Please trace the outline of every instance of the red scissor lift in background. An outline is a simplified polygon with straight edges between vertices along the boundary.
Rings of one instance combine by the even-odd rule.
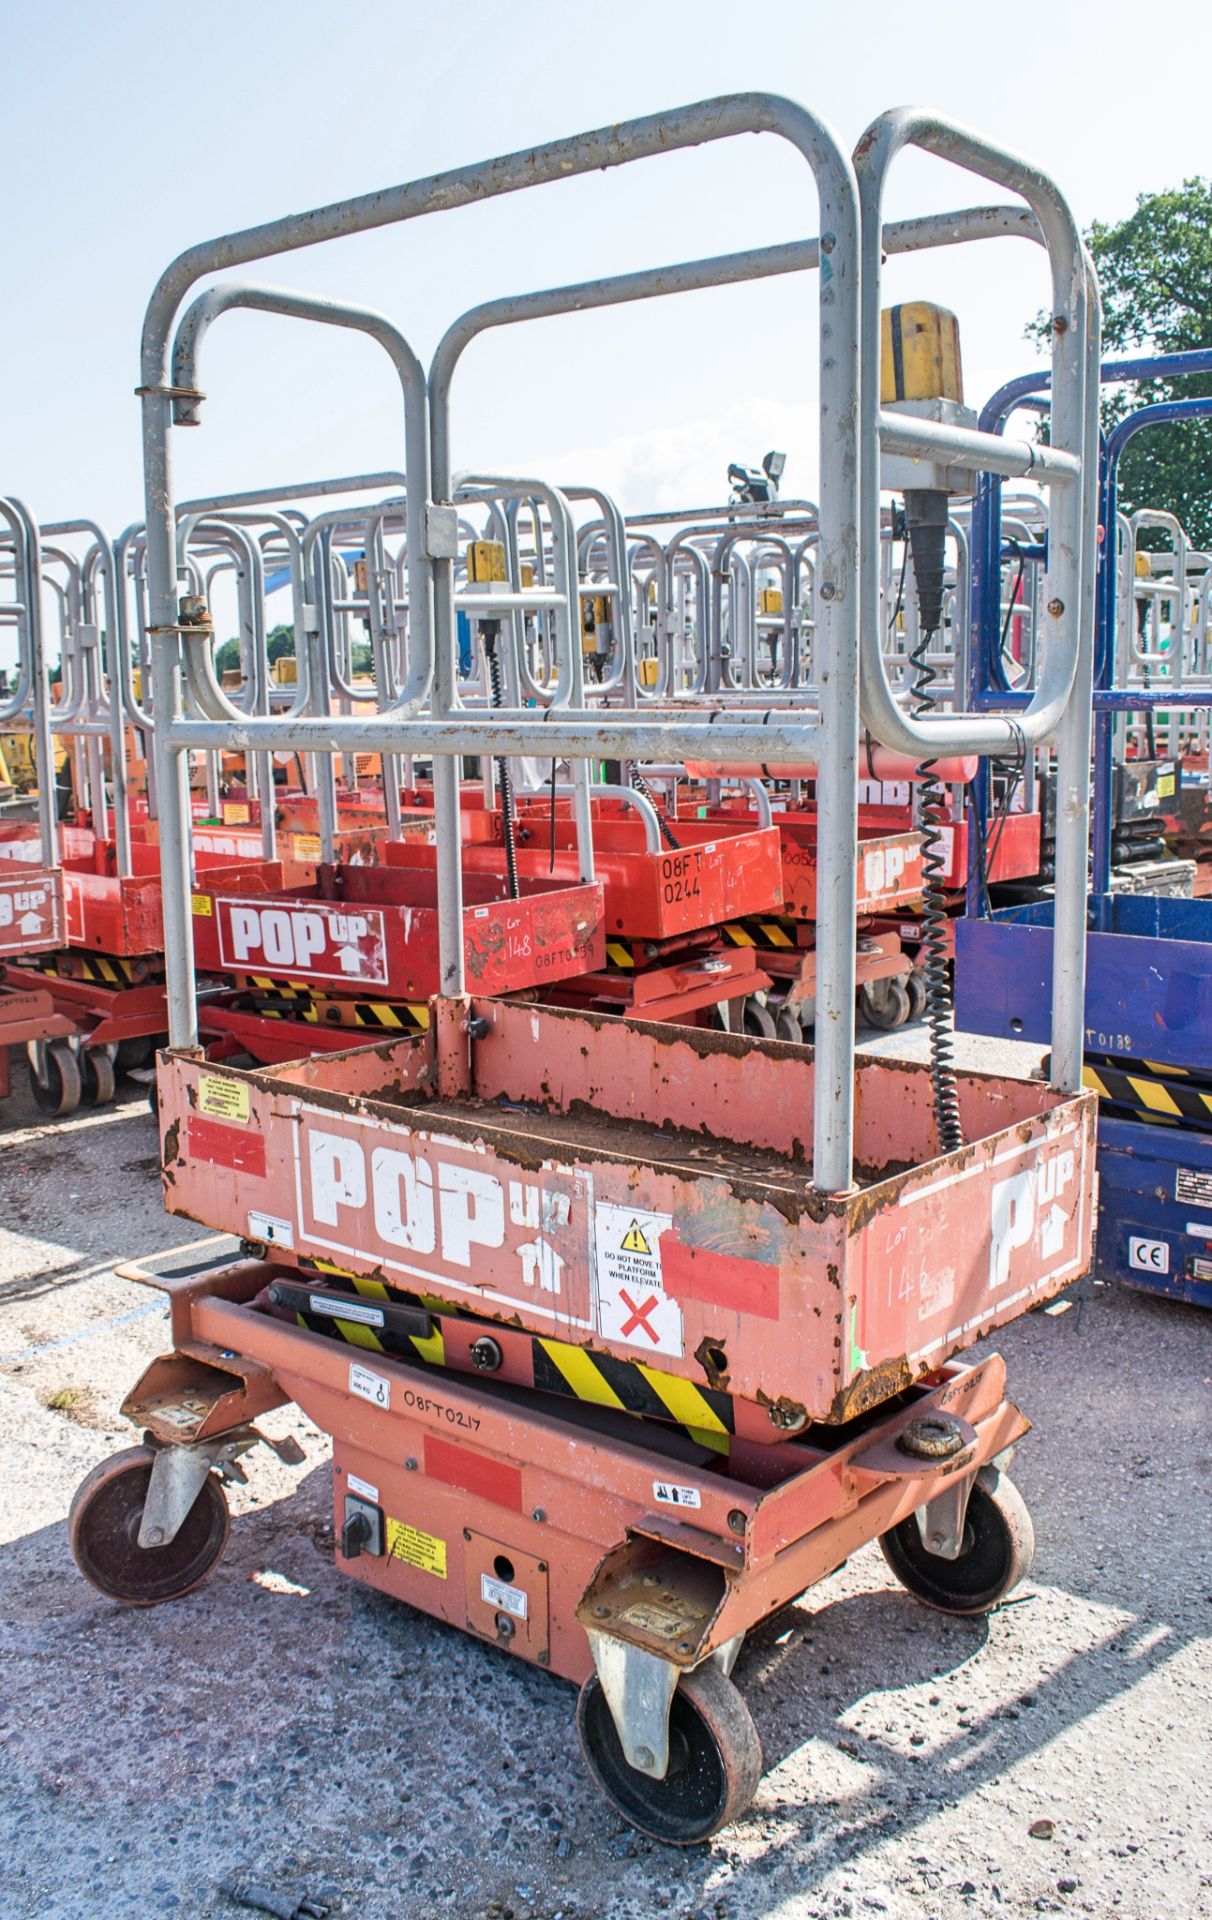
[[[986,886],[1033,878],[1039,874],[1041,861],[1041,815],[1038,810],[1000,810],[980,851],[979,862]],[[978,855],[971,838],[969,816],[966,810],[941,828],[942,854],[947,864],[941,877],[947,896],[949,954],[954,955],[954,921],[964,910],[966,889],[977,871]],[[888,798],[860,803],[860,825],[878,832],[903,825],[911,816],[910,801],[898,792],[898,783],[870,783],[877,790],[881,785]],[[916,962],[922,944],[923,930],[918,907],[907,902],[890,911],[881,909],[872,929],[879,935],[894,934]]]
[[[201,876],[191,901],[198,971],[236,981],[209,994],[200,1010],[200,1027],[214,1057],[241,1051],[264,1063],[295,1059],[301,1053],[348,1047],[358,1030],[425,1027],[439,982],[436,884],[433,871],[351,866],[321,867],[314,883],[247,896],[232,892],[225,882]],[[485,993],[534,992],[550,981],[571,979],[603,962],[605,945],[601,886],[526,879],[517,898],[510,898],[503,878],[488,874],[467,877],[463,918],[466,974]]]
[[[925,987],[918,966],[922,941],[923,837],[915,823],[913,800],[914,764],[868,741],[864,753],[869,766],[886,776],[861,780],[858,814],[858,968],[860,1017],[875,1027],[896,1028],[925,1010]],[[812,778],[772,789],[771,804],[784,837],[784,878],[787,916],[798,923],[797,946],[812,952],[811,924],[816,918],[815,845],[817,818]],[[1038,872],[1040,854],[1040,817],[1037,811],[1001,813],[983,853],[988,883]],[[969,875],[970,848],[968,819],[962,812],[941,829],[942,882],[951,916],[962,912]],[[763,964],[788,981],[788,1000],[812,1009],[812,962],[763,952]],[[712,806],[699,804],[698,815],[732,820],[749,817],[747,801],[730,792]],[[975,770],[975,758],[943,764],[943,777],[961,791]],[[727,771],[753,778],[763,770],[754,767]],[[696,777],[706,780],[709,769],[695,767]]]
[[[712,1025],[722,1005],[734,1030],[799,1041],[815,1016],[815,974],[812,927],[816,914],[815,818],[741,801],[708,811],[687,797],[665,810],[645,793],[595,800],[594,861],[606,888],[607,967],[544,995],[552,1003],[623,1012],[647,1019]],[[910,970],[894,932],[870,933],[861,921],[878,909],[914,900],[920,891],[920,834],[864,834],[861,843],[856,972],[862,1011],[880,1012],[879,982],[907,979]],[[518,869],[531,875],[572,874],[576,869],[575,831],[568,802],[534,793],[517,802],[515,824]],[[465,871],[496,871],[503,863],[504,820],[499,809],[476,817],[474,796],[464,796],[464,830],[476,822],[463,854]],[[383,856],[392,866],[433,867],[435,852],[418,839],[389,847]],[[892,1009],[909,1018],[909,994],[900,987]]]
[[[61,827],[68,849],[58,872],[59,932],[55,941],[37,944],[4,964],[4,985],[15,994],[34,997],[53,1014],[54,1028],[45,1052],[34,1056],[33,1092],[43,1111],[66,1118],[81,1101],[101,1105],[113,1098],[118,1070],[145,1068],[167,1028],[164,988],[164,936],[159,855],[156,847],[132,842],[130,873],[119,873],[114,843],[94,839],[89,828]],[[254,894],[281,883],[281,868],[274,862],[240,860],[199,850],[194,853],[199,877],[242,894]]]
[[[817,882],[817,819],[814,807],[776,790],[768,802],[781,844],[783,900],[781,916],[757,916],[725,926],[726,938],[752,946],[776,986],[755,1026],[766,1038],[809,1038],[815,1021],[816,995],[815,925],[818,915]],[[875,925],[874,916],[919,901],[922,887],[922,835],[906,823],[870,823],[860,815],[858,824],[855,947],[855,972],[858,1018],[878,1027],[898,1027],[922,1012],[919,984],[895,928]],[[756,819],[750,799],[730,795],[709,801],[705,787],[697,800],[692,789],[679,795],[676,832],[687,817],[738,824]]]
[[[731,950],[721,929],[738,915],[778,911],[782,893],[778,835],[769,827],[713,829],[694,822],[668,846],[651,806],[642,795],[601,795],[593,801],[593,861],[604,890],[604,952],[593,970],[545,987],[542,998],[556,1004],[633,1014],[640,1018],[703,1024],[723,1002],[742,1008],[771,984],[753,952]],[[519,876],[533,880],[572,882],[580,869],[576,832],[569,803],[536,795],[518,801],[514,814],[515,860]],[[463,794],[463,869],[468,878],[498,873],[506,867],[503,811],[481,808],[472,793]],[[399,871],[434,871],[437,850],[417,836],[386,848],[387,864]]]
[[[64,935],[63,876],[57,868],[22,862],[0,863],[0,1099],[7,1098],[11,1090],[10,1047],[19,1046],[41,1048],[55,1055],[60,1074],[70,1076],[74,1068],[63,1063],[63,1053],[71,1053],[66,1043],[75,1026],[56,1008],[53,997],[39,981],[29,983],[25,977],[38,957],[59,947]],[[35,1096],[39,1084],[35,1074]]]

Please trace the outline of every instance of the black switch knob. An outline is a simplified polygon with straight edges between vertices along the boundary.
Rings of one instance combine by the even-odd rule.
[[[371,1521],[365,1511],[355,1510],[350,1513],[345,1520],[341,1534],[341,1552],[343,1557],[348,1560],[358,1557],[370,1544],[372,1533]]]

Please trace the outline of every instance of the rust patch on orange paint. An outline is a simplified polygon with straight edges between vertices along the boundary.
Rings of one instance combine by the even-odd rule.
[[[730,1375],[724,1343],[720,1337],[706,1335],[695,1350],[695,1358],[703,1369],[709,1388],[723,1390],[728,1387]]]
[[[822,1423],[830,1425],[843,1424],[887,1401],[913,1384],[915,1378],[906,1356],[902,1355],[866,1370],[847,1386],[837,1392]]]

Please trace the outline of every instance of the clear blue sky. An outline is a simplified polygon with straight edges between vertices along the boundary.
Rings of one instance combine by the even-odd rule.
[[[36,8],[11,0],[1,16],[4,291],[0,304],[0,490],[22,495],[42,520],[87,512],[115,529],[141,515],[136,355],[142,311],[160,269],[186,244],[276,215],[714,93],[758,87],[788,94],[822,113],[849,148],[879,110],[908,101],[927,103],[1036,158],[1055,173],[1082,221],[1128,212],[1136,194],[1212,168],[1203,85],[1212,38],[1207,5],[1174,0],[1156,17],[1137,4],[1058,0],[1035,10],[834,0],[607,0],[594,7],[561,0],[291,0],[213,0],[198,9],[147,0],[46,0]],[[469,352],[457,390],[455,463],[538,469],[555,480],[600,479],[630,508],[723,494],[723,460],[787,447],[786,491],[811,489],[812,284],[804,278],[500,332]],[[544,190],[267,263],[254,276],[385,308],[426,354],[456,313],[489,295],[814,233],[817,214],[804,167],[779,141],[746,140]],[[398,403],[376,349],[328,331],[242,314],[215,329],[202,380],[212,399],[202,431],[176,435],[180,494],[399,463]],[[1021,329],[1046,296],[1040,258],[1030,246],[1012,242],[896,267],[889,295],[939,297],[961,314],[970,400],[1028,362]],[[965,175],[912,157],[893,176],[892,216],[991,197]]]

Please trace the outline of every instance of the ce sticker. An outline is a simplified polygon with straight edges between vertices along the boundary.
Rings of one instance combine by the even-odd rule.
[[[1170,1270],[1170,1247],[1167,1241],[1131,1236],[1128,1242],[1128,1265],[1133,1269],[1156,1274],[1168,1274]]]

